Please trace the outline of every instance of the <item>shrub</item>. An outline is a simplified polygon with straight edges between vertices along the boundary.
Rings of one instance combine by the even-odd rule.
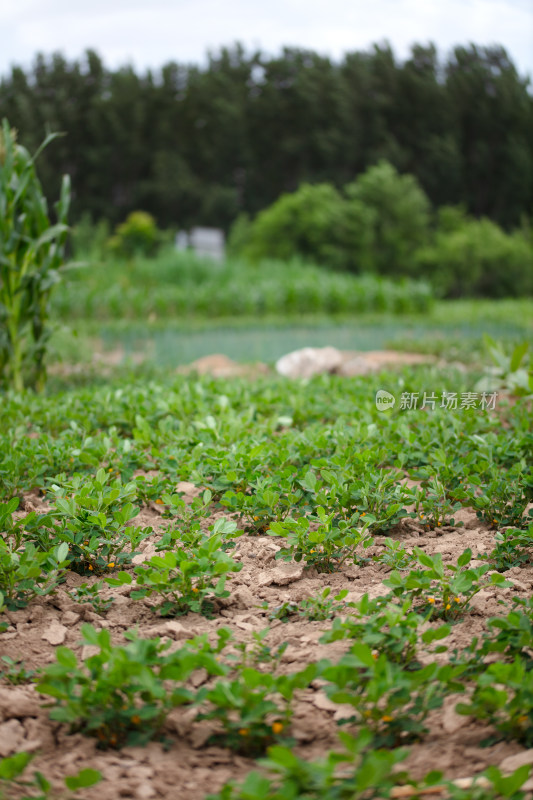
[[[117,226],[114,236],[109,241],[109,246],[116,255],[129,258],[138,255],[150,256],[155,254],[161,241],[161,236],[154,219],[150,214],[142,211],[136,211],[129,214],[124,222]]]
[[[338,240],[338,231],[344,216],[344,200],[334,187],[328,184],[311,185],[303,184],[295,193],[282,195],[273,205],[259,213],[248,232],[248,241],[243,248],[242,256],[256,263],[265,258],[275,258],[289,261],[296,256],[303,257],[334,266],[343,266],[346,257]]]
[[[345,188],[345,197],[331,184],[308,185],[304,183],[295,193],[282,195],[273,205],[261,212],[252,223],[239,217],[230,236],[234,252],[255,263],[266,258],[290,259],[300,257],[336,269],[345,269],[355,272],[377,272],[383,274],[408,275],[412,273],[415,250],[427,242],[429,234],[429,202],[413,176],[401,176],[387,161],[381,161]]]
[[[443,295],[449,297],[481,296],[496,297],[524,296],[533,293],[533,249],[525,234],[520,230],[508,235],[495,223],[487,219],[476,220],[464,218],[461,225],[457,219],[457,224],[438,229],[433,245],[419,250],[416,259],[416,273],[429,279],[437,290]]]
[[[413,274],[413,262],[416,250],[429,240],[430,202],[413,175],[400,175],[392,165],[383,159],[357,178],[355,182],[344,187],[352,217],[352,228],[364,210],[366,225],[370,224],[370,232],[366,233],[371,249],[371,262],[374,270],[383,275],[405,276]]]

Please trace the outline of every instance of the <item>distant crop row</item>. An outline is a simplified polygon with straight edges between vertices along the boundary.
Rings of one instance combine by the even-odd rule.
[[[345,314],[380,311],[395,313],[423,312],[429,309],[433,301],[432,291],[426,283],[405,279],[399,282],[371,276],[356,277],[349,275],[326,273],[314,266],[294,261],[290,263],[271,261],[252,267],[233,262],[220,266],[207,264],[185,255],[168,253],[150,261],[116,262],[90,265],[79,270],[76,281],[58,288],[53,300],[54,313],[62,319],[89,317],[104,320],[120,318],[137,319],[151,315],[162,317],[200,316],[207,317],[290,315],[313,313]]]

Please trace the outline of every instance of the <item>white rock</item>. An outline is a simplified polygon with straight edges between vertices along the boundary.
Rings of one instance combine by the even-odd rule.
[[[313,704],[319,709],[327,711],[337,712],[339,709],[339,704],[335,703],[328,697],[322,692],[316,692],[313,698]]]
[[[190,482],[186,481],[179,481],[176,486],[176,492],[182,493],[186,495],[197,496],[201,494],[201,489],[194,484]]]
[[[300,564],[290,564],[281,564],[267,571],[262,572],[256,577],[255,585],[259,587],[263,587],[271,585],[286,585],[299,580],[303,577],[304,565]]]
[[[193,638],[195,634],[189,630],[176,620],[170,620],[164,623],[163,628],[165,634],[172,638],[176,640]]]
[[[62,616],[62,621],[63,625],[70,626],[76,624],[80,619],[80,614],[74,611],[66,611]]]
[[[457,703],[457,697],[450,697],[445,699],[441,716],[442,726],[445,732],[451,735],[461,728],[469,724],[470,720],[468,716],[459,714],[454,710]]]
[[[363,356],[356,356],[342,363],[337,370],[339,375],[346,377],[352,377],[362,375],[366,375],[370,373],[375,372],[380,368],[376,365],[371,363],[368,359]]]
[[[156,791],[154,787],[148,782],[144,782],[136,787],[134,791],[134,797],[138,800],[148,800],[156,796]]]
[[[53,622],[43,633],[41,638],[47,641],[52,645],[56,646],[64,643],[68,630],[65,626],[57,622]]]
[[[7,722],[0,724],[0,757],[6,757],[18,751],[20,745],[24,739],[25,733],[22,725],[17,719],[12,719]]]
[[[0,687],[0,719],[22,718],[29,716],[37,716],[39,707],[37,697],[33,687],[20,687],[8,688]]]
[[[333,372],[339,368],[343,361],[343,356],[341,352],[333,347],[328,346],[323,348],[316,348],[308,347],[294,351],[281,357],[276,363],[276,371],[285,377],[296,378],[309,378],[318,374]]]
[[[533,749],[529,749],[522,752],[506,757],[500,764],[500,770],[505,773],[512,773],[521,766],[525,764],[533,764]]]

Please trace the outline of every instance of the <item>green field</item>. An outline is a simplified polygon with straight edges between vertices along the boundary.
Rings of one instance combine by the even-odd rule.
[[[83,800],[113,800],[124,757],[123,791],[167,797],[180,785],[185,800],[327,800],[425,796],[429,791],[454,800],[519,799],[530,767],[510,768],[508,759],[533,746],[533,607],[533,447],[527,347],[533,342],[533,303],[529,300],[441,301],[422,284],[321,273],[309,265],[275,263],[261,272],[235,263],[222,268],[169,255],[157,259],[114,262],[83,268],[54,296],[46,391],[4,391],[0,411],[0,699],[20,710],[0,768],[0,797],[20,799],[20,777],[31,760],[42,776],[29,785],[51,800],[47,782],[83,791]],[[298,347],[327,345],[361,351],[391,348],[438,355],[438,364],[351,378],[326,375],[303,381],[282,379],[271,369],[276,358]],[[213,352],[271,367],[266,374],[227,380],[177,374],[177,368]],[[25,731],[40,731],[36,744]]]
[[[77,389],[72,385],[41,395],[7,393],[0,409],[1,492],[0,589],[3,594],[4,667],[0,681],[7,695],[34,683],[51,708],[34,708],[42,731],[61,730],[61,744],[45,738],[33,763],[51,780],[63,780],[71,733],[77,737],[77,768],[96,769],[103,781],[82,795],[92,800],[113,788],[105,778],[123,747],[154,781],[194,781],[187,797],[250,800],[289,798],[383,797],[406,782],[392,767],[403,760],[411,783],[422,789],[437,783],[450,798],[521,797],[503,789],[498,753],[518,753],[531,746],[533,615],[531,606],[533,469],[530,401],[511,403],[502,391],[493,409],[477,392],[475,408],[461,408],[461,400],[474,390],[476,374],[426,367],[362,378],[321,377],[301,383],[265,376],[252,381],[120,374]],[[468,740],[459,724],[451,737],[440,728],[441,709],[452,703],[468,721]],[[6,797],[16,796],[15,776],[28,758],[21,743],[17,762],[4,760]],[[465,790],[445,782],[471,773],[472,756],[488,783]],[[405,410],[403,396],[436,395],[437,406]],[[394,410],[379,412],[374,399],[379,388],[395,395]],[[442,393],[457,393],[458,408],[441,408]],[[529,773],[526,765],[508,783],[518,789]],[[271,761],[261,775],[252,771],[268,750]],[[466,749],[471,754],[450,764],[445,754]],[[347,718],[339,727],[331,715],[337,706]],[[343,771],[334,771],[338,751],[345,751]],[[246,787],[221,789],[230,776]],[[62,646],[51,646],[49,630],[56,631]],[[435,740],[442,756],[429,756]],[[441,774],[428,774],[429,759]],[[87,783],[99,776],[82,772]],[[212,763],[207,782],[204,763]]]

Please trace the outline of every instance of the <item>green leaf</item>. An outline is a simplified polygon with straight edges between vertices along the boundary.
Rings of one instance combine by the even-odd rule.
[[[67,542],[62,542],[58,547],[56,553],[56,558],[59,563],[66,561],[68,557],[69,549]]]
[[[448,625],[443,625],[436,629],[429,629],[423,633],[421,637],[422,641],[426,644],[431,644],[432,642],[440,640],[447,637],[451,631],[451,627]]]
[[[78,665],[77,662],[77,658],[74,652],[70,648],[60,646],[56,648],[56,659],[58,663],[70,669],[76,669]]]
[[[376,663],[376,661],[373,656],[372,651],[367,645],[360,642],[356,642],[350,647],[350,652],[365,666],[373,668]]]
[[[21,752],[13,756],[6,758],[0,759],[0,779],[7,780],[12,780],[20,776],[24,771],[31,760],[35,757],[35,753]]]
[[[88,768],[82,770],[75,775],[65,777],[65,783],[68,789],[74,791],[78,789],[93,786],[102,780],[102,774],[96,770]]]
[[[468,548],[460,555],[457,561],[457,565],[461,568],[465,566],[470,563],[472,556],[472,552],[470,548]]]
[[[523,359],[529,348],[529,344],[526,340],[516,346],[513,351],[511,358],[510,365],[510,371],[514,372],[519,369]]]

